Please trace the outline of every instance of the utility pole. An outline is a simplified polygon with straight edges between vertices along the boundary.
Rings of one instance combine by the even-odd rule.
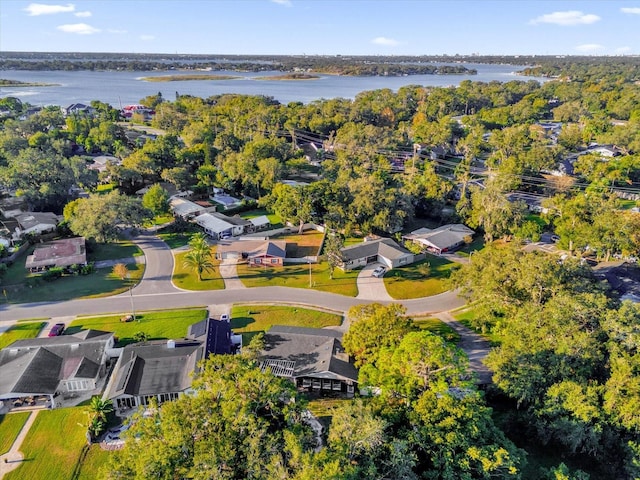
[[[309,288],[313,287],[312,286],[312,272],[311,263],[311,259],[308,259],[309,265]]]

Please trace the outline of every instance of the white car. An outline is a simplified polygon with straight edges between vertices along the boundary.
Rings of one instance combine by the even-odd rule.
[[[373,270],[372,275],[373,276],[377,278],[383,277],[386,271],[385,267],[379,266]]]

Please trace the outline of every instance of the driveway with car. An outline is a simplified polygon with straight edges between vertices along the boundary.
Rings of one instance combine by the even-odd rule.
[[[384,284],[384,275],[378,276],[374,273],[376,269],[385,268],[382,264],[376,262],[366,265],[360,272],[357,279],[358,294],[356,298],[360,300],[368,300],[384,302],[394,300],[388,293]]]

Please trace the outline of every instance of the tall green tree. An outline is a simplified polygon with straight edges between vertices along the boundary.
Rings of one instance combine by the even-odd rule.
[[[196,272],[198,277],[198,281],[202,281],[202,274],[205,272],[212,271],[215,267],[213,260],[213,256],[211,252],[211,248],[207,243],[205,235],[201,233],[198,233],[193,235],[189,243],[190,249],[184,258],[184,268],[190,268]]]
[[[160,215],[168,213],[170,208],[169,199],[169,195],[166,189],[164,189],[160,184],[153,184],[142,197],[142,205],[149,210],[155,215]]]

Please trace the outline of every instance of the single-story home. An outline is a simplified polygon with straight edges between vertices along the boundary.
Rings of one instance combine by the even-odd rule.
[[[186,220],[188,220],[213,210],[211,207],[204,206],[178,196],[172,196],[169,201],[171,210],[174,216],[179,216]]]
[[[250,266],[265,266],[263,267],[283,266],[286,255],[286,242],[282,240],[267,240],[258,248],[251,251],[247,252],[247,258]]]
[[[176,399],[191,389],[193,374],[198,372],[198,363],[205,358],[205,343],[198,340],[169,340],[127,345],[123,348],[102,398],[112,400],[115,407],[120,410],[125,410],[149,405],[152,399],[156,399],[159,404]]]
[[[31,233],[38,234],[46,233],[54,231],[61,219],[61,217],[51,212],[26,212],[16,216],[15,218],[21,229],[23,234],[27,234]]]
[[[110,356],[109,351],[114,345],[114,333],[95,330],[84,330],[71,335],[18,340],[0,351],[0,401],[12,400],[16,406],[23,403],[54,408],[57,394],[65,396],[89,393],[98,388],[99,382],[106,374],[106,363]]]
[[[209,197],[212,201],[222,206],[225,210],[236,207],[241,205],[242,201],[239,199],[225,193],[216,193]]]
[[[222,214],[214,212],[210,212],[198,216],[194,219],[195,223],[202,227],[205,233],[215,239],[230,236],[236,236],[241,235],[245,232],[245,228],[251,223],[246,220],[234,217],[228,217]]]
[[[254,231],[258,231],[266,229],[270,226],[270,222],[269,218],[265,215],[249,219],[250,224],[251,223],[253,232]]]
[[[507,195],[507,199],[511,202],[522,202],[526,205],[528,210],[532,212],[541,213],[547,213],[548,209],[542,206],[542,201],[546,198],[544,197],[525,193],[515,192]]]
[[[87,265],[85,241],[84,237],[75,237],[53,241],[36,245],[32,255],[27,256],[25,267],[33,272],[42,271],[54,267],[67,267],[73,265]]]
[[[286,241],[280,240],[270,240],[267,238],[256,238],[244,237],[240,239],[220,241],[216,253],[216,258],[220,260],[231,258],[247,258],[250,266],[282,266],[286,257]]]
[[[212,318],[208,318],[189,326],[186,338],[204,342],[205,348],[205,357],[214,354],[218,355],[225,354],[234,354],[239,352],[242,347],[242,336],[238,334],[234,334],[231,328],[229,321],[219,320]]]
[[[456,249],[465,244],[467,240],[475,234],[475,231],[462,224],[446,224],[435,229],[421,228],[412,232],[408,235],[402,237],[413,242],[422,246],[432,253],[439,255]]]
[[[389,268],[394,268],[411,264],[420,259],[415,255],[399,245],[393,240],[389,238],[381,238],[374,240],[368,240],[358,244],[342,248],[340,251],[341,256],[339,268],[346,271],[365,266],[369,263],[378,261]]]
[[[358,380],[358,371],[350,360],[341,343],[342,333],[336,330],[285,326],[275,325],[264,336],[264,348],[260,354],[260,366],[262,370],[270,369],[274,375],[288,379],[295,383],[297,387],[311,391],[343,393],[347,396],[353,396]]]
[[[119,165],[121,162],[119,158],[114,156],[106,155],[101,155],[92,158],[92,163],[86,168],[102,172],[107,169],[108,164]]]

